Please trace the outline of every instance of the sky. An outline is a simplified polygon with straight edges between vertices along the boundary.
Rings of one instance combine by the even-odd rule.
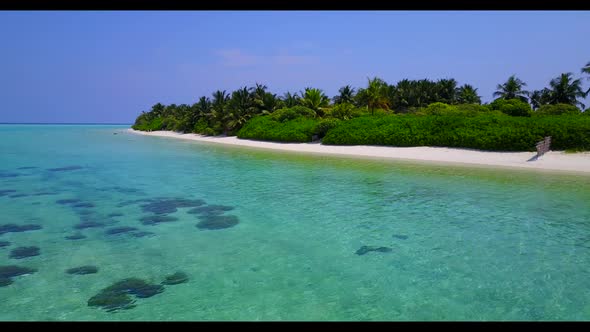
[[[483,102],[490,102],[496,86],[513,74],[526,82],[529,90],[545,88],[551,79],[567,71],[579,78],[581,68],[590,61],[590,11],[456,11],[261,11],[30,11],[16,12],[0,11],[0,122],[69,123],[132,123],[139,114],[157,103],[191,104],[219,89],[230,91],[258,82],[267,85],[272,93],[297,92],[307,87],[319,88],[332,98],[341,86],[366,87],[368,77],[379,77],[392,84],[402,79],[431,79],[454,78],[460,83],[476,86]],[[585,90],[590,86],[590,80],[583,79]],[[583,102],[590,107],[590,97]]]

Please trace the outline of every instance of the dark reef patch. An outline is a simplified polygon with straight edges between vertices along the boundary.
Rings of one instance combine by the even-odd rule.
[[[72,268],[66,270],[66,273],[76,275],[82,275],[93,274],[98,272],[98,268],[95,266],[82,266],[78,267]]]
[[[174,203],[178,208],[197,207],[205,204],[207,203],[203,200],[199,199],[187,199],[178,198],[174,199],[169,200]]]
[[[86,236],[79,232],[72,235],[65,236],[65,239],[70,240],[78,240],[87,238]]]
[[[86,202],[80,202],[82,203],[77,203],[72,205],[72,207],[77,208],[93,208],[96,206],[92,203]]]
[[[115,187],[111,187],[100,189],[102,191],[113,191],[126,194],[137,194],[142,195],[144,194],[142,190],[134,188],[127,187],[113,186]]]
[[[135,307],[135,301],[128,295],[124,293],[103,293],[101,292],[88,300],[88,306],[92,307],[95,306],[102,308],[108,312],[112,312],[118,310],[124,310],[131,309]]]
[[[93,214],[93,211],[91,210],[77,210],[76,213],[81,216],[87,216]]]
[[[115,283],[102,291],[106,292],[121,293],[125,293],[133,295],[140,298],[147,298],[155,295],[164,291],[164,287],[160,285],[154,284],[150,284],[138,278],[127,278]]]
[[[11,242],[7,241],[0,241],[0,248],[3,248],[11,245]]]
[[[21,170],[25,170],[36,169],[39,167],[33,166],[27,166],[23,167],[19,167],[16,169]]]
[[[18,276],[30,274],[37,272],[37,269],[30,268],[13,265],[2,265],[4,266],[0,266],[0,278],[12,278]]]
[[[108,235],[114,235],[119,234],[126,233],[138,230],[136,227],[122,226],[123,227],[119,227],[111,228],[105,231],[105,234]]]
[[[174,274],[166,276],[164,281],[161,282],[161,284],[166,285],[174,285],[187,282],[189,279],[187,274],[181,271],[178,271],[174,273]]]
[[[57,200],[56,203],[59,204],[64,205],[68,204],[72,204],[81,202],[81,200],[79,199],[60,199],[62,200]]]
[[[28,247],[18,247],[11,250],[9,257],[15,259],[22,259],[35,256],[39,256],[40,254],[40,248],[35,246],[30,246]]]
[[[15,265],[10,265],[6,266],[0,266],[0,287],[4,287],[9,285],[13,283],[13,278],[19,276],[30,274],[37,272],[37,270],[35,269],[17,266]]]
[[[12,193],[18,192],[15,190],[9,189],[11,190],[0,190],[0,197],[2,196],[6,196]]]
[[[150,237],[155,235],[155,233],[147,231],[140,231],[129,234],[132,235],[130,236],[137,238],[146,237]]]
[[[122,203],[117,204],[117,207],[124,207],[129,205],[141,203],[146,202],[152,202],[155,200],[153,199],[149,199],[145,198],[147,199],[141,199],[125,201],[121,202]]]
[[[142,211],[145,212],[150,212],[156,214],[167,214],[176,212],[178,208],[197,207],[205,204],[204,200],[197,199],[193,200],[189,199],[177,198],[166,198],[162,199],[155,199],[149,203],[141,205]]]
[[[42,228],[42,226],[37,224],[27,224],[23,225],[9,224],[2,224],[4,225],[0,225],[0,235],[11,232],[21,232],[34,230],[38,230]]]
[[[408,236],[404,235],[392,235],[393,238],[404,240],[408,239]]]
[[[220,215],[227,211],[230,211],[234,209],[234,207],[221,205],[209,205],[207,206],[197,207],[187,211],[187,213],[192,214],[198,214],[211,216]]]
[[[156,214],[166,214],[173,213],[177,211],[177,209],[175,206],[166,204],[167,203],[148,203],[150,204],[142,205],[142,211],[145,212],[150,212]]]
[[[22,174],[9,172],[0,171],[0,178],[11,178],[20,176]]]
[[[13,280],[10,278],[0,278],[0,287],[4,287],[9,285],[13,283]]]
[[[173,222],[178,220],[178,218],[177,217],[158,215],[153,215],[149,216],[145,216],[139,219],[143,225],[156,225],[160,223],[167,222]]]
[[[143,194],[143,191],[139,189],[134,188],[120,187],[114,187],[113,190],[120,193],[131,194]]]
[[[125,215],[123,213],[115,212],[116,213],[112,213],[108,214],[108,217],[120,217]]]
[[[387,247],[366,246],[365,246],[363,246],[355,252],[358,255],[364,255],[368,253],[368,252],[372,252],[372,251],[385,253],[386,252],[391,252],[392,250],[391,248]]]
[[[57,168],[52,168],[46,170],[53,172],[69,171],[78,170],[83,168],[82,166],[74,165],[73,166],[69,166]]]
[[[28,194],[15,194],[8,197],[12,198],[27,197],[31,195]]]
[[[206,216],[200,216],[199,218],[201,221],[196,225],[199,229],[216,230],[228,228],[235,226],[239,223],[238,217],[231,215],[225,215],[221,216],[217,215],[208,215]]]
[[[101,307],[107,311],[113,311],[121,309],[129,309],[135,307],[135,300],[132,299],[130,295],[132,295],[138,298],[147,298],[163,292],[164,288],[162,285],[150,284],[138,278],[128,278],[117,282],[108,287],[103,289],[99,293],[88,300],[88,306],[96,306]]]
[[[32,194],[32,196],[39,196],[52,195],[56,195],[60,193],[56,192],[50,192],[44,191],[46,192],[40,192]]]
[[[105,225],[104,223],[95,221],[84,221],[80,223],[79,223],[74,226],[74,229],[82,229],[91,228],[104,227]]]

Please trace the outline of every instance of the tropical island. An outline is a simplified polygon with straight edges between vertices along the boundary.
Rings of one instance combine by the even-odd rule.
[[[214,92],[211,99],[203,96],[194,104],[169,105],[155,104],[149,112],[140,113],[132,127],[136,131],[150,132],[154,135],[184,138],[221,143],[287,150],[380,157],[473,163],[482,164],[585,171],[590,170],[590,159],[587,153],[577,153],[574,159],[570,153],[590,151],[590,110],[579,100],[588,96],[590,89],[583,90],[583,78],[576,78],[573,73],[563,73],[551,80],[547,88],[527,92],[525,82],[512,74],[493,94],[496,99],[489,103],[482,103],[476,88],[468,84],[461,85],[454,79],[428,80],[402,80],[392,85],[377,77],[368,80],[367,87],[355,89],[349,85],[339,88],[339,94],[331,99],[320,89],[308,87],[298,93],[286,93],[280,97],[268,91],[267,86],[258,83],[253,87],[244,87],[230,93],[219,90]],[[537,143],[547,137],[551,137],[551,150],[560,151],[558,165],[527,163]],[[259,141],[287,143],[321,143],[310,145],[265,144]],[[590,81],[590,61],[580,70]],[[505,152],[491,159],[492,152]],[[439,153],[431,158],[422,156]],[[376,146],[389,147],[380,150]],[[363,146],[356,149],[350,146]]]

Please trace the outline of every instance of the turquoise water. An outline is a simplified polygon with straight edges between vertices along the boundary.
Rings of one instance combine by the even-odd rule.
[[[0,288],[0,320],[589,320],[590,312],[590,177],[585,176],[363,160],[261,151],[129,134],[124,126],[0,125],[0,194],[0,224],[40,224],[41,229],[1,234],[0,239],[11,243],[0,249],[0,266],[15,265],[36,269],[35,273],[14,277],[11,284]],[[157,285],[176,270],[188,274],[189,282],[164,286],[164,291],[149,298],[136,298],[134,309],[109,311],[88,304],[89,299],[119,280],[135,277]],[[164,205],[167,198],[202,199],[208,205],[222,205],[234,208],[222,214],[235,216],[240,223],[220,229],[198,229],[199,215],[188,213],[193,207],[178,207],[176,212],[161,214],[178,220],[145,226],[139,219],[154,214],[141,208],[151,199]],[[11,258],[11,251],[20,246],[39,246],[40,255],[21,259]],[[88,220],[105,225],[79,230],[86,238],[75,240],[64,239],[76,233],[75,225]],[[92,264],[99,269],[96,274],[70,275],[66,269]],[[106,230],[125,226],[138,228],[135,232],[107,235]],[[65,199],[79,199],[88,208],[56,203]],[[357,251],[364,246],[391,248],[359,255]],[[134,237],[141,231],[153,232],[148,236]]]

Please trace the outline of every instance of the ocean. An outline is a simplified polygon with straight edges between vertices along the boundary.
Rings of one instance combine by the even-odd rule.
[[[131,134],[126,125],[0,125],[0,321],[258,321],[286,320],[290,321],[539,320],[589,320],[590,314],[590,176],[531,171],[464,167],[277,152]]]

